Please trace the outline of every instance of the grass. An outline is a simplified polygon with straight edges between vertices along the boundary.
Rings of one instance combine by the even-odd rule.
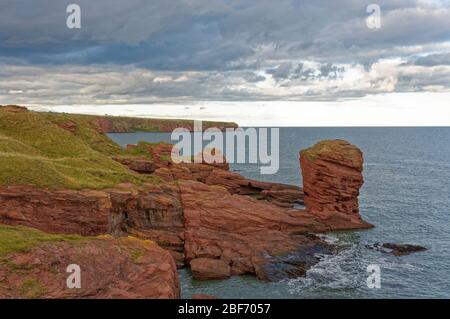
[[[136,145],[137,146],[128,151],[130,152],[129,153],[135,156],[143,157],[150,160],[152,159],[151,155],[148,151],[148,146],[150,146],[154,144],[152,143],[141,141]]]
[[[334,152],[341,153],[346,155],[346,158],[350,159],[352,162],[356,160],[360,157],[360,152],[355,148],[347,146],[349,145],[345,141],[339,140],[324,140],[317,143],[311,147],[301,151],[301,154],[307,157],[311,161],[315,161],[320,154]]]
[[[130,182],[138,185],[144,182],[154,183],[160,181],[156,177],[141,175],[130,170],[124,166],[111,159],[112,156],[132,156],[136,155],[123,149],[104,134],[98,132],[92,118],[87,116],[50,113],[27,112],[17,113],[9,112],[0,108],[0,185],[32,185],[49,188],[64,188],[79,189],[83,188],[100,189],[114,186],[123,182]],[[61,129],[58,125],[69,121],[75,124],[76,128],[74,133]]]
[[[46,290],[38,280],[34,278],[28,278],[23,280],[20,291],[21,291],[21,295],[26,298],[33,299],[38,298],[42,296],[46,293]]]
[[[78,235],[54,234],[50,234],[31,228],[20,226],[8,226],[0,224],[0,258],[10,253],[27,251],[33,248],[46,243],[65,242],[78,242],[89,239],[91,237],[83,237]]]
[[[139,259],[143,254],[143,252],[141,250],[137,249],[133,249],[131,252],[131,257],[134,263],[136,263],[140,260]]]

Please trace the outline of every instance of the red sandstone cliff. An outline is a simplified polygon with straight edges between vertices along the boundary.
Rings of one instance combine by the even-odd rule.
[[[120,236],[130,234],[140,238],[153,240],[171,253],[180,268],[185,265],[191,266],[195,278],[202,279],[221,278],[244,273],[254,274],[264,280],[277,280],[281,278],[303,275],[309,267],[318,261],[315,254],[334,251],[332,247],[309,233],[316,233],[337,230],[372,227],[360,218],[357,199],[362,182],[362,152],[345,141],[324,141],[307,150],[301,152],[300,160],[304,182],[304,194],[300,187],[251,180],[229,171],[228,167],[205,164],[175,164],[166,159],[171,149],[166,145],[149,148],[154,160],[118,159],[122,164],[146,174],[154,174],[166,180],[166,184],[137,186],[129,184],[120,185],[115,189],[99,191],[49,191],[26,186],[0,188],[0,222],[13,225],[25,225],[53,233],[74,233],[84,235],[94,235],[109,233]],[[305,201],[306,210],[293,209],[294,204]]]

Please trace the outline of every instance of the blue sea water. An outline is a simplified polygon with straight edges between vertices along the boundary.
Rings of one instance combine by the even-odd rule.
[[[180,277],[183,297],[188,298],[195,293],[211,294],[223,298],[450,298],[450,128],[280,128],[280,169],[276,175],[261,175],[257,164],[233,164],[232,169],[249,178],[298,185],[302,185],[297,152],[323,139],[344,139],[358,146],[364,153],[364,173],[365,182],[360,193],[360,210],[364,219],[376,226],[370,230],[327,233],[324,238],[342,247],[336,255],[327,256],[309,271],[305,278],[292,279],[274,283],[261,282],[250,276],[235,277],[226,280],[203,282],[193,280],[188,270],[180,270]],[[377,242],[410,243],[424,246],[429,250],[401,257],[397,257],[366,248],[366,245]],[[139,139],[154,142],[162,140],[170,142],[170,134],[158,133],[110,134],[118,144],[136,143]],[[381,288],[367,288],[367,267],[370,263],[381,267]]]

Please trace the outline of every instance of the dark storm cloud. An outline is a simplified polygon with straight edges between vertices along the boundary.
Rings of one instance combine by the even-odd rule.
[[[345,95],[355,91],[362,94],[387,90],[415,90],[438,85],[444,89],[449,88],[445,68],[439,70],[439,80],[426,78],[427,67],[449,65],[450,39],[450,1],[383,0],[374,2],[381,6],[381,29],[373,30],[366,27],[367,5],[374,1],[348,0],[337,1],[333,0],[219,0],[215,1],[197,0],[99,0],[95,1],[81,0],[60,1],[42,0],[1,0],[0,5],[0,65],[7,77],[0,81],[0,99],[19,98],[11,92],[21,92],[20,98],[41,100],[57,88],[64,100],[71,94],[79,94],[82,89],[88,102],[126,95],[130,101],[143,101],[147,98],[183,97],[207,99],[250,98],[267,98],[268,94],[278,98],[330,94],[334,96]],[[69,3],[77,3],[81,6],[82,28],[77,31],[66,28],[66,8]],[[94,78],[104,85],[112,84],[102,94],[100,85],[92,86],[87,77]],[[122,76],[137,85],[136,89],[123,84],[121,80],[104,78]],[[48,86],[36,90],[31,81],[38,77]],[[388,59],[400,59],[411,63],[389,63]],[[423,68],[411,69],[415,65]]]

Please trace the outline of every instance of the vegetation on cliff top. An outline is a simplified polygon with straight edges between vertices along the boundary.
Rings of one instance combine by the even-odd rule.
[[[22,252],[46,243],[69,241],[74,242],[84,240],[89,238],[76,235],[49,234],[35,229],[21,226],[15,226],[17,227],[2,225],[0,223],[0,257],[4,256],[10,253],[17,252]]]
[[[78,115],[79,117],[83,117],[90,120],[101,121],[107,122],[109,126],[106,132],[134,132],[138,131],[145,132],[170,132],[174,129],[180,127],[191,128],[193,125],[193,121],[184,119],[168,119],[146,118],[136,118],[117,116],[102,116],[82,115]],[[205,129],[211,127],[217,127],[221,128],[228,127],[238,127],[237,123],[214,121],[202,121],[202,127]]]
[[[130,170],[112,159],[111,156],[138,156],[125,150],[115,143],[104,134],[99,132],[94,116],[75,115],[52,113],[42,113],[17,110],[0,107],[0,185],[34,185],[39,187],[80,189],[85,188],[99,189],[113,186],[123,182],[128,182],[139,184],[146,182],[157,182],[157,178],[150,176],[141,175]]]
[[[319,155],[323,154],[332,153],[336,153],[345,154],[347,159],[353,162],[357,161],[361,156],[360,150],[347,142],[343,140],[323,140],[308,148],[301,151],[300,154],[305,156],[311,161],[316,160]]]

